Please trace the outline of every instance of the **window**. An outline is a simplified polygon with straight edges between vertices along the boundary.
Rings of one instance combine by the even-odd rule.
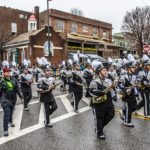
[[[87,25],[83,25],[83,32],[88,32],[88,26]]]
[[[71,33],[77,33],[77,24],[76,23],[72,23],[71,26]]]
[[[27,19],[27,15],[26,14],[24,18]]]
[[[93,31],[93,36],[96,37],[98,36],[98,28],[95,28],[94,26]]]
[[[62,20],[57,20],[56,23],[56,31],[61,32],[65,31],[64,30],[64,21]]]
[[[19,18],[23,19],[25,17],[23,16],[25,15],[21,14],[20,13]]]
[[[109,38],[109,32],[107,31],[103,31],[103,38]]]
[[[13,33],[17,33],[17,24],[15,23],[11,23],[11,32]]]

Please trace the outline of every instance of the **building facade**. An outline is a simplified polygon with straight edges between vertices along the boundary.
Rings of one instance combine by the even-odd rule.
[[[80,16],[68,13],[53,9],[50,9],[49,12],[50,35],[50,40],[53,46],[54,54],[51,58],[51,62],[57,63],[63,60],[68,58],[69,54],[73,54],[79,52],[83,54],[93,54],[101,56],[105,58],[111,57],[114,58],[118,58],[120,55],[119,47],[112,43],[112,24],[95,20]],[[37,5],[34,9],[34,15],[30,13],[28,14],[31,16],[27,16],[27,20],[24,22],[25,26],[21,26],[21,24],[17,24],[17,27],[24,28],[24,30],[17,30],[17,34],[11,37],[3,46],[4,50],[3,59],[6,59],[10,61],[15,61],[18,63],[22,63],[23,59],[30,59],[32,63],[35,63],[35,58],[44,56],[45,50],[45,44],[48,39],[48,31],[47,27],[48,23],[48,12],[46,11],[39,13],[39,8]],[[33,27],[29,28],[29,21],[31,26]]]
[[[50,19],[49,22],[50,24],[57,33],[66,41],[65,46],[65,50],[66,58],[68,54],[72,52],[76,53],[79,49],[80,53],[87,53],[96,54],[106,58],[110,57],[108,56],[114,57],[118,57],[119,55],[119,49],[117,45],[112,44],[112,24],[96,20],[91,19],[84,17],[60,11],[54,9],[50,9],[49,12]],[[47,11],[45,11],[40,13],[40,17],[39,24],[41,26],[45,25],[47,22]]]
[[[113,43],[119,47],[120,55],[121,57],[123,53],[123,51],[128,51],[134,55],[137,55],[138,51],[137,47],[136,49],[136,43],[137,45],[135,38],[126,36],[125,35],[125,34],[121,32],[119,33],[114,33],[112,40],[112,44]]]
[[[27,32],[27,23],[28,19],[31,14],[32,13],[16,9],[9,8],[0,6],[0,56],[1,54],[0,60],[4,58],[1,57],[3,56],[2,51],[3,53],[2,48],[3,44],[10,38],[18,34],[22,33]]]

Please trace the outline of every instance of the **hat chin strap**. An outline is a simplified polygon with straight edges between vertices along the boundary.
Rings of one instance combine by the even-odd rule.
[[[99,73],[100,75],[99,74],[100,78],[105,78],[104,74],[103,76],[100,69]]]

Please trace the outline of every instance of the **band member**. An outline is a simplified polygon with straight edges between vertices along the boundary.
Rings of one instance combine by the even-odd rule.
[[[33,83],[33,79],[32,75],[28,73],[28,66],[24,66],[23,68],[23,72],[20,77],[21,90],[23,94],[24,100],[24,110],[27,111],[29,110],[28,105],[28,104],[32,98],[32,93],[31,84]]]
[[[109,57],[108,62],[108,67],[107,78],[111,80],[112,84],[116,85],[118,80],[118,77],[115,67],[116,66],[112,59]],[[115,86],[113,90],[112,88],[111,94],[112,92],[112,97],[114,101],[117,101],[117,93],[116,88]]]
[[[106,78],[107,74],[107,71],[105,67],[101,64],[99,64],[96,69],[95,72],[97,75],[97,77],[93,80],[91,82],[89,88],[89,93],[90,93],[92,97],[91,100],[91,104],[93,112],[93,113],[95,117],[96,131],[95,129],[98,138],[101,139],[105,139],[104,131],[104,127],[111,121],[114,116],[115,113],[114,108],[112,101],[111,93],[110,91],[113,86],[111,81],[110,80]]]
[[[72,76],[71,83],[72,89],[74,100],[71,104],[74,106],[74,111],[77,113],[79,113],[78,108],[79,103],[83,96],[83,86],[85,85],[85,81],[83,77],[83,73],[80,69],[80,65],[76,63],[74,65],[75,67],[73,71],[72,72]]]
[[[8,130],[8,123],[11,127],[15,127],[15,125],[13,123],[13,113],[15,105],[17,99],[17,95],[16,94],[18,94],[18,96],[22,99],[23,97],[19,89],[18,83],[16,79],[10,76],[10,69],[8,68],[4,68],[3,70],[4,78],[1,79],[0,84],[0,102],[4,112],[3,123],[4,132],[4,136],[8,136],[9,135]]]
[[[19,79],[19,75],[20,73],[17,67],[16,62],[12,62],[12,66],[11,70],[12,74],[13,77],[18,80]]]
[[[148,61],[144,62],[144,70],[139,72],[138,77],[139,79],[140,77],[141,83],[141,93],[142,99],[140,103],[139,103],[137,108],[138,110],[144,106],[144,115],[146,118],[150,118],[150,93],[149,95],[150,89],[150,60],[146,60]]]
[[[137,88],[137,79],[135,73],[136,70],[135,63],[134,61],[130,61],[132,62],[128,62],[127,67],[127,74],[125,74],[120,77],[118,87],[120,88],[122,95],[122,101],[124,102],[124,106],[122,111],[120,111],[120,116],[123,121],[124,119],[124,125],[130,127],[134,127],[134,125],[132,123],[132,113],[136,110],[137,106],[136,97],[138,93]]]
[[[70,98],[73,98],[73,94],[72,89],[73,87],[71,83],[72,77],[72,67],[69,63],[66,67],[66,81],[68,86],[69,86],[68,90]]]
[[[42,77],[43,77],[43,70],[42,69],[43,63],[41,59],[42,58],[37,58],[37,65],[34,69],[35,81],[38,82],[38,79]]]
[[[91,65],[88,63],[86,64],[86,68],[83,72],[84,74],[84,78],[86,81],[86,85],[87,85],[86,89],[86,93],[85,97],[91,97],[89,93],[89,86],[91,81],[92,81],[94,73],[93,72]]]
[[[45,76],[39,79],[37,87],[39,88],[40,96],[40,101],[43,105],[44,103],[45,113],[44,111],[45,117],[45,122],[44,120],[45,126],[46,127],[52,127],[52,125],[50,121],[50,116],[57,108],[57,104],[53,95],[52,92],[55,87],[55,80],[52,76],[51,78],[51,72],[49,64],[45,65],[45,70],[44,68]]]
[[[64,65],[62,69],[60,72],[60,77],[62,81],[61,90],[64,91],[66,90],[67,80],[67,71]]]

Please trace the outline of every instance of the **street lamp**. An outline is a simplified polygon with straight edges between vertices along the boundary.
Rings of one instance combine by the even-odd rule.
[[[50,32],[49,19],[49,1],[53,1],[51,0],[47,0],[47,15],[48,29],[48,47],[49,57],[49,61],[51,57],[50,46]]]

